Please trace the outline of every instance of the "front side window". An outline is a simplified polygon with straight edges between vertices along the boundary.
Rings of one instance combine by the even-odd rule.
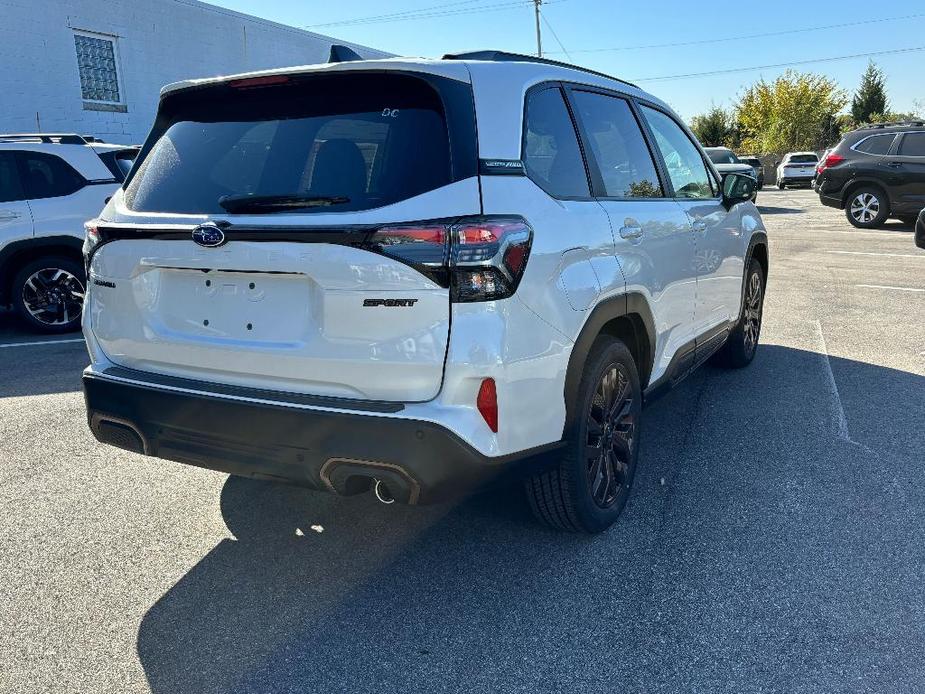
[[[19,167],[26,195],[30,199],[36,199],[56,197],[69,195],[80,189],[85,183],[84,179],[68,164],[57,156],[38,152],[22,151],[19,155]]]
[[[573,124],[561,92],[557,87],[531,93],[527,100],[524,145],[524,164],[527,175],[550,195],[563,198],[576,197],[588,197],[590,192],[584,163]]]
[[[879,135],[868,137],[855,146],[856,150],[865,153],[879,155],[884,155],[888,153],[895,137],[893,134],[887,134],[885,135]]]
[[[25,199],[20,179],[16,166],[15,155],[11,152],[0,152],[0,202],[11,202]]]
[[[115,103],[121,103],[121,98],[118,79],[115,43],[114,39],[75,32],[74,36],[82,98],[88,101]]]
[[[402,75],[342,75],[334,77],[311,77],[301,83],[232,92],[216,89],[216,94],[180,93],[184,105],[173,107],[173,115],[128,182],[125,199],[131,210],[151,212],[210,213],[246,211],[240,204],[277,197],[294,199],[290,212],[339,212],[372,209],[404,200],[452,183],[450,144],[441,98],[425,81]]]
[[[899,154],[905,156],[910,156],[925,157],[925,132],[918,132],[916,133],[907,133],[903,138],[900,148]]]
[[[712,180],[698,149],[675,121],[660,111],[642,105],[642,111],[652,131],[665,163],[676,197],[683,198],[705,199],[715,197]]]
[[[590,147],[603,179],[604,193],[607,197],[634,198],[663,197],[663,193],[652,157],[629,103],[624,99],[591,92],[575,91],[573,98],[582,126],[590,141]]]

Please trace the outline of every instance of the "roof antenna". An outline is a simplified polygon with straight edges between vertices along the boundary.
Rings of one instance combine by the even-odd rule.
[[[330,53],[328,63],[336,63],[363,60],[362,56],[361,56],[349,47],[338,44],[331,44]]]

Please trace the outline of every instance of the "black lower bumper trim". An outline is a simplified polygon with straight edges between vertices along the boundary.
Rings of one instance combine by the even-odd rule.
[[[234,474],[347,493],[364,489],[358,476],[387,480],[397,500],[412,503],[428,503],[450,499],[496,480],[538,468],[551,459],[550,454],[562,447],[560,442],[504,457],[486,457],[443,426],[429,422],[397,417],[301,408],[274,403],[245,401],[207,394],[185,393],[84,374],[83,383],[89,424],[96,438],[105,443],[166,459]]]

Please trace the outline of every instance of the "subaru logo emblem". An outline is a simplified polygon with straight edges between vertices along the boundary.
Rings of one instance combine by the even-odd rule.
[[[194,228],[192,232],[192,240],[197,244],[204,247],[218,247],[225,243],[226,240],[224,232],[215,223],[205,223]]]

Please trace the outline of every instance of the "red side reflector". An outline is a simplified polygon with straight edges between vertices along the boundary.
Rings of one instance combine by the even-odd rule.
[[[250,78],[244,78],[230,81],[228,85],[233,88],[245,89],[282,84],[289,82],[289,77],[285,75],[270,75]]]
[[[477,407],[479,411],[486,423],[493,432],[497,433],[498,429],[498,409],[497,402],[496,385],[494,379],[487,378],[482,381],[477,398]]]

